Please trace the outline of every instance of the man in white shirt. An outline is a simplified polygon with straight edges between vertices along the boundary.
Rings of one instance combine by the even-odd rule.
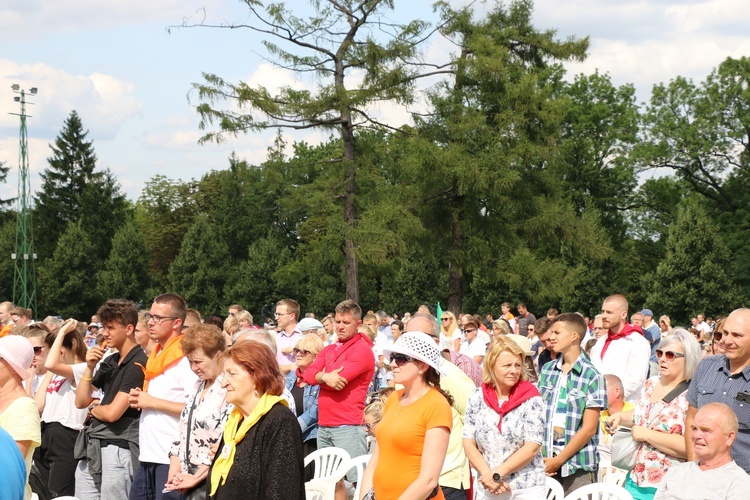
[[[601,336],[591,350],[591,362],[603,374],[613,374],[619,377],[622,382],[626,401],[635,402],[641,392],[649,371],[650,345],[643,335],[641,328],[627,323],[628,303],[624,296],[617,294],[608,297],[604,302],[602,308],[602,326],[607,329],[607,334]]]
[[[139,431],[140,463],[134,475],[129,500],[180,500],[182,496],[178,490],[163,492],[164,486],[169,480],[169,453],[172,443],[179,438],[179,418],[187,398],[198,380],[182,351],[181,342],[182,338],[181,331],[187,312],[187,306],[183,298],[175,294],[164,294],[155,298],[147,316],[150,338],[158,343],[147,362],[144,389],[136,388],[131,390],[129,396],[129,406],[141,410]]]

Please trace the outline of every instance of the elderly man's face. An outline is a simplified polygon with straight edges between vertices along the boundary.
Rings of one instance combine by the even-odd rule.
[[[722,424],[720,415],[716,412],[709,409],[697,413],[692,425],[692,434],[691,438],[694,445],[696,455],[702,460],[707,460],[724,454],[728,454],[735,437],[733,433],[726,433]]]

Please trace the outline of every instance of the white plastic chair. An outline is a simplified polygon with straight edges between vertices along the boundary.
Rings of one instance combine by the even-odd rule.
[[[356,468],[358,481],[354,493],[353,500],[359,500],[360,496],[361,488],[362,481],[361,480],[364,471],[371,458],[372,454],[366,454],[359,456],[355,457],[350,460],[345,471],[345,473],[349,471],[352,467]]]
[[[546,479],[546,500],[564,500],[564,491],[562,485],[555,479],[551,477],[547,476]]]
[[[612,484],[622,486],[627,478],[628,471],[621,469],[613,467],[607,467],[603,470],[601,467],[599,470],[600,478],[598,482],[603,483]]]
[[[351,460],[350,456],[345,450],[335,447],[327,447],[315,451],[306,456],[304,460],[304,466],[306,467],[313,462],[314,469],[313,480],[328,483],[331,488],[335,489],[336,484],[346,473],[351,467],[347,466]]]
[[[329,481],[317,480],[312,480],[305,483],[305,488],[306,500],[333,500],[335,496],[335,483],[331,484]]]
[[[577,489],[566,496],[564,500],[633,500],[633,497],[622,487],[617,485],[605,483],[591,483]]]

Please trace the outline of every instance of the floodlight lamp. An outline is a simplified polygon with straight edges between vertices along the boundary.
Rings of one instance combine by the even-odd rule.
[[[30,93],[35,95],[37,93],[38,89],[35,87],[31,87],[30,89]]]
[[[21,88],[20,87],[19,84],[12,84],[12,90],[17,91]]]

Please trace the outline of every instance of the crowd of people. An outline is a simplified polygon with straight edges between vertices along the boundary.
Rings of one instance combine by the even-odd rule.
[[[670,318],[645,309],[630,315],[625,296],[609,295],[595,317],[552,309],[538,319],[522,304],[501,303],[499,315],[458,314],[422,306],[415,313],[364,312],[356,302],[345,299],[328,315],[304,314],[293,298],[277,301],[274,316],[255,324],[252,314],[237,304],[228,308],[226,317],[202,317],[177,294],[158,295],[147,311],[124,299],[107,300],[88,323],[51,317],[35,323],[32,312],[7,302],[0,304],[0,462],[6,473],[0,499],[52,498],[68,495],[82,500],[221,499],[305,499],[305,483],[315,474],[304,458],[319,449],[337,447],[352,457],[370,456],[360,478],[354,466],[336,483],[335,500],[346,500],[356,484],[361,499],[545,499],[548,478],[558,481],[566,495],[585,485],[621,474],[623,487],[636,499],[741,499],[750,487],[750,309],[738,309],[715,321],[698,314],[687,328],[673,327]]]

